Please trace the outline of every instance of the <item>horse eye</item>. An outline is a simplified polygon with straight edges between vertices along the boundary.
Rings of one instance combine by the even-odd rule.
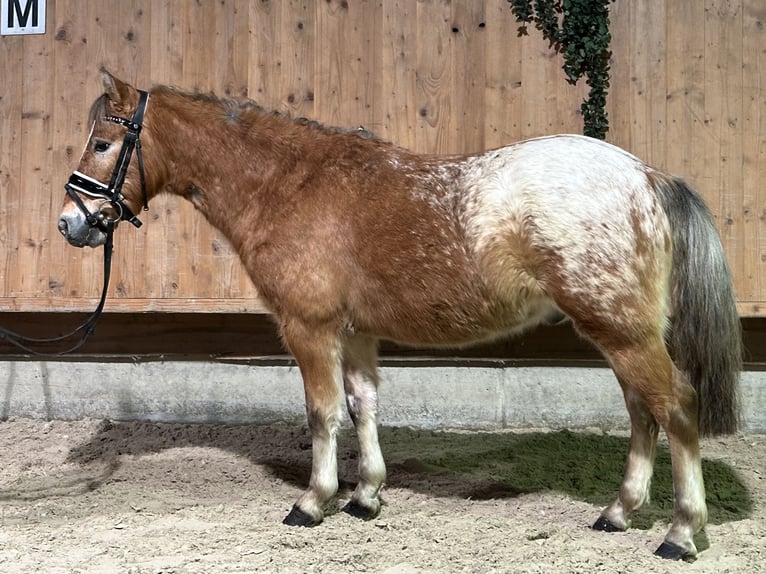
[[[104,153],[108,150],[110,146],[110,142],[101,141],[98,141],[94,142],[94,148],[95,152],[100,153]]]

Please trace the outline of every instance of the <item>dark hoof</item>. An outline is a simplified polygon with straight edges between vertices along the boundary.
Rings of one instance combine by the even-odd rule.
[[[367,521],[375,518],[380,514],[380,509],[374,510],[363,506],[352,500],[344,506],[342,511],[354,517]]]
[[[290,526],[296,526],[311,527],[316,526],[321,523],[322,520],[316,521],[309,515],[296,506],[293,506],[290,512],[283,520],[283,524]]]
[[[669,542],[663,542],[654,553],[655,555],[665,559],[678,561],[679,560],[694,561],[695,556],[686,551],[683,547],[677,545]]]
[[[593,524],[592,529],[597,531],[608,532],[623,532],[624,530],[616,526],[603,516],[600,516],[598,520]]]

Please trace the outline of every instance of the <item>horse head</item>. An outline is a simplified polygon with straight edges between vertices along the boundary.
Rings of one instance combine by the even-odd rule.
[[[105,91],[92,105],[89,118],[90,133],[79,163],[66,186],[67,193],[58,225],[60,231],[70,244],[80,247],[96,247],[104,244],[110,229],[124,219],[138,227],[142,224],[135,215],[142,206],[146,209],[148,199],[144,174],[140,135],[142,130],[144,113],[148,103],[148,94],[138,90],[102,69],[101,74]]]

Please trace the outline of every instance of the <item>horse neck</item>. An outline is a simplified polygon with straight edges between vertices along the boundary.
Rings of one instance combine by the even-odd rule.
[[[241,220],[247,216],[250,230],[266,204],[278,201],[276,194],[282,195],[292,191],[285,185],[283,175],[302,157],[301,146],[296,144],[296,127],[291,120],[266,113],[254,107],[234,107],[214,100],[163,91],[152,95],[152,122],[145,125],[151,136],[151,146],[145,145],[144,153],[147,162],[152,161],[163,176],[159,186],[163,191],[186,198],[235,244],[243,242],[238,230],[244,227]]]

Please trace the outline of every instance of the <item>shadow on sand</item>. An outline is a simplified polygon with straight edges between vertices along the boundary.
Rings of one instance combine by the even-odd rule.
[[[483,499],[509,498],[528,493],[555,491],[600,507],[608,504],[619,489],[628,446],[627,438],[601,434],[565,431],[545,432],[442,432],[383,427],[380,431],[381,444],[388,467],[387,487],[406,488],[432,496]],[[180,447],[208,447],[229,451],[267,469],[278,478],[302,488],[307,485],[310,472],[310,436],[306,428],[297,425],[239,426],[207,424],[178,424],[104,421],[89,440],[69,451],[68,460],[85,465],[96,461],[109,472],[92,481],[88,488],[98,488],[119,466],[122,455],[138,456]],[[721,461],[703,459],[703,471],[706,481],[710,523],[717,524],[749,517],[753,508],[751,495],[732,468]],[[652,501],[633,516],[633,527],[648,528],[657,520],[670,521],[673,509],[670,458],[667,449],[660,445],[652,488]],[[342,488],[350,488],[356,479],[356,445],[353,430],[344,429],[339,438],[339,468]]]

